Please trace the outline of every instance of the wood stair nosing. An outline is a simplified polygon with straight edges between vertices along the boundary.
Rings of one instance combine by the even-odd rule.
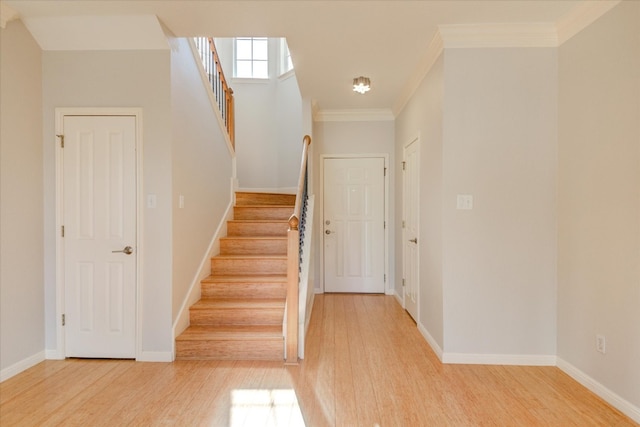
[[[280,205],[253,205],[237,206],[234,206],[234,220],[243,219],[247,220],[251,219],[274,220],[288,220],[293,213],[294,206]]]
[[[260,204],[277,205],[295,205],[295,194],[277,193],[268,193],[246,192],[236,192],[236,205],[256,205]]]

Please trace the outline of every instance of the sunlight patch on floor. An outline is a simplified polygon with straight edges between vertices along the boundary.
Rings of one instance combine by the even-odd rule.
[[[230,427],[305,427],[299,404],[293,389],[237,389],[231,391],[231,406]]]

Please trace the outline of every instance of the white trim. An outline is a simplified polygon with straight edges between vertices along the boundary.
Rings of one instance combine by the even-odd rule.
[[[404,309],[403,302],[402,298],[398,293],[396,289],[393,294],[394,297],[398,303]]]
[[[14,9],[3,1],[0,1],[0,28],[4,29],[7,23],[11,21],[19,18],[19,13]]]
[[[173,352],[169,351],[161,351],[157,352],[151,351],[143,351],[137,356],[136,361],[141,362],[173,362]]]
[[[135,346],[136,360],[138,360],[142,352],[142,318],[143,296],[141,291],[143,280],[142,268],[144,247],[143,242],[143,204],[143,113],[141,108],[98,107],[94,108],[75,107],[63,108],[55,108],[55,133],[54,138],[56,149],[55,153],[56,159],[55,171],[56,177],[56,206],[55,210],[56,236],[56,311],[55,319],[56,327],[56,349],[47,349],[47,353],[54,355],[57,360],[66,358],[64,328],[60,320],[62,315],[65,311],[64,300],[64,260],[63,241],[59,231],[63,224],[63,197],[63,152],[58,139],[55,135],[62,134],[64,130],[64,116],[135,116],[136,128],[136,243],[136,317],[136,331]]]
[[[640,407],[637,406],[621,397],[576,367],[559,357],[557,359],[557,367],[585,387],[597,395],[611,405],[632,419],[636,422],[640,423]]]
[[[585,1],[578,4],[566,15],[557,21],[557,33],[558,45],[561,45],[605,14],[619,4],[622,0],[609,0],[607,1]]]
[[[13,364],[5,368],[0,371],[0,383],[32,367],[45,360],[45,351],[41,351],[37,353]]]
[[[390,197],[389,190],[390,173],[389,164],[389,154],[385,153],[363,153],[361,154],[321,154],[319,158],[319,166],[319,215],[320,227],[317,228],[320,235],[318,244],[320,248],[319,259],[319,285],[315,289],[315,293],[324,293],[324,248],[322,232],[323,228],[322,223],[324,216],[324,159],[349,159],[372,158],[382,158],[387,172],[384,178],[384,216],[383,220],[388,224],[384,231],[384,246],[383,251],[385,260],[383,273],[387,278],[386,284],[384,282],[385,295],[392,295],[396,290],[390,287],[391,279],[389,276],[389,239],[388,235],[391,225],[389,222],[389,201]]]
[[[56,349],[46,349],[45,352],[45,359],[48,360],[62,360],[65,358],[63,354]]]
[[[418,330],[425,339],[440,361],[443,362],[443,351],[437,342],[431,335],[422,323],[417,323]]]
[[[425,54],[420,61],[417,67],[410,76],[407,82],[402,89],[399,96],[394,103],[392,111],[395,116],[398,116],[419,87],[423,79],[424,79],[443,52],[443,41],[440,32],[437,31],[430,43]]]
[[[260,193],[285,194],[289,194],[294,195],[297,193],[297,187],[281,187],[277,188],[239,188],[235,191],[239,192]]]
[[[515,354],[481,354],[459,353],[448,353],[446,352],[442,354],[442,363],[447,364],[470,364],[493,365],[537,366],[556,366],[556,361],[557,357],[554,355],[537,355]]]
[[[189,307],[201,298],[201,289],[200,285],[202,280],[211,274],[211,258],[216,254],[213,252],[219,252],[219,242],[221,237],[226,234],[226,225],[228,220],[232,219],[233,215],[233,211],[234,199],[232,194],[227,208],[211,238],[209,245],[193,278],[188,291],[183,301],[172,327],[173,338],[172,341],[173,353],[175,356],[175,339],[190,325],[189,316]]]
[[[313,116],[313,121],[318,122],[362,122],[393,121],[395,117],[392,111],[388,109],[345,109],[341,110],[317,110]]]
[[[462,24],[440,25],[438,30],[442,38],[445,49],[452,48],[496,48],[519,47],[558,47],[557,29],[554,23],[505,23],[503,24]]]
[[[227,144],[227,147],[232,158],[233,164],[233,175],[235,178],[235,157],[236,157],[232,142],[226,128],[225,121],[224,121],[207,75],[202,64],[202,59],[195,44],[193,37],[189,37],[188,42],[203,84],[210,101],[213,111],[214,111],[219,124],[220,129]]]

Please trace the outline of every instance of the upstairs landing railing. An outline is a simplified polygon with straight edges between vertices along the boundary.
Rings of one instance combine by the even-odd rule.
[[[233,148],[235,149],[235,123],[233,90],[229,86],[225,77],[213,39],[204,37],[195,37],[194,41],[201,58],[223,120]]]
[[[311,143],[311,137],[307,135],[303,139],[303,150],[294,211],[288,222],[289,226],[287,234],[288,241],[287,246],[288,259],[287,264],[287,284],[286,317],[285,321],[286,329],[285,340],[287,364],[298,364],[299,297],[300,267],[303,243],[301,239],[306,223],[306,219],[308,172],[307,164],[308,156],[308,148]]]

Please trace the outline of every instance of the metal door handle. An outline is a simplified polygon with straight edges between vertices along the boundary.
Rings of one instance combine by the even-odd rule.
[[[328,235],[332,233],[332,231],[330,230],[326,230],[325,233],[326,234]]]
[[[114,253],[124,253],[128,255],[132,254],[133,252],[133,248],[130,246],[126,246],[123,250],[113,251],[111,252]]]
[[[417,237],[413,239],[411,239],[408,241],[416,244],[417,244],[418,240],[417,241]]]

